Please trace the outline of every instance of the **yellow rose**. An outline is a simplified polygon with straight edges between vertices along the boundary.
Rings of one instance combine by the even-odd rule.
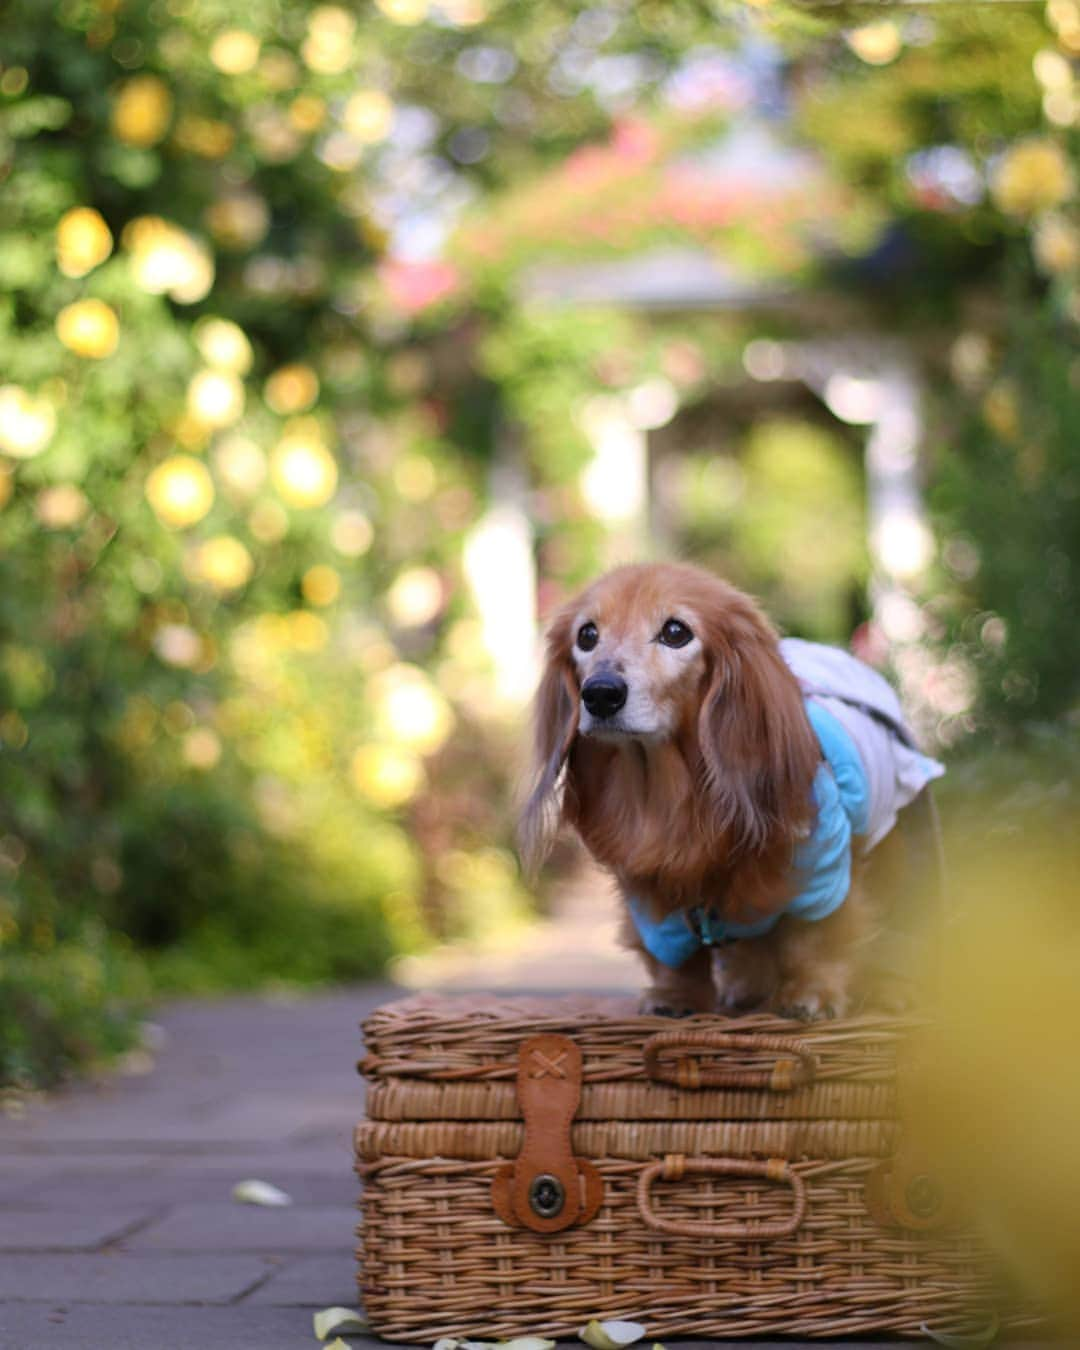
[[[115,98],[112,113],[112,129],[117,138],[127,144],[140,148],[147,148],[156,144],[165,136],[172,114],[173,100],[169,89],[159,77],[152,75],[140,75],[127,80],[121,87]]]
[[[1075,176],[1066,155],[1056,142],[1038,138],[1030,138],[1017,143],[1002,156],[991,181],[992,196],[1000,209],[1011,215],[1032,216],[1056,207],[1073,195],[1075,188]]]
[[[113,237],[103,217],[94,208],[78,207],[66,212],[58,223],[56,243],[58,267],[68,277],[82,277],[107,258],[113,249]]]
[[[119,326],[117,316],[110,306],[98,299],[85,299],[67,306],[57,315],[56,329],[60,342],[75,354],[88,359],[103,359],[112,354],[118,344]]]

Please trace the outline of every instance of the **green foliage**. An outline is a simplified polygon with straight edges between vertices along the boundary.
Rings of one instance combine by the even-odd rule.
[[[1075,716],[1080,707],[1080,629],[1074,619],[1080,607],[1080,447],[1076,439],[1078,347],[1048,303],[1041,308],[1016,306],[994,382],[966,403],[955,440],[940,452],[934,507],[953,540],[945,545],[945,562],[954,564],[945,601],[938,604],[952,642],[964,653],[978,679],[980,719],[999,729],[1012,723]]]
[[[132,1047],[137,1035],[137,1014],[150,994],[143,965],[125,945],[106,934],[100,925],[87,924],[71,940],[55,943],[47,929],[37,931],[37,941],[14,951],[5,950],[0,966],[0,1083],[24,1087],[54,1084],[67,1075]]]

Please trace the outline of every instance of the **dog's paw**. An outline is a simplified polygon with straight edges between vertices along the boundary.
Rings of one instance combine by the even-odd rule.
[[[807,1022],[836,1019],[845,1016],[850,1002],[847,995],[837,991],[815,990],[788,982],[778,992],[775,1002],[775,1011],[780,1017]]]
[[[658,1016],[679,1019],[694,1015],[701,1010],[666,998],[647,994],[640,999],[638,1006],[639,1013],[643,1015]]]

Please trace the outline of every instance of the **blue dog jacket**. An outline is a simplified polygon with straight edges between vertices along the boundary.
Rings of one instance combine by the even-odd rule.
[[[803,688],[805,709],[823,753],[812,787],[817,820],[812,833],[793,850],[792,866],[799,879],[799,890],[782,912],[809,921],[824,919],[843,903],[850,888],[853,841],[858,840],[867,851],[889,832],[899,811],[930,781],[944,773],[943,766],[916,750],[893,690],[881,676],[841,649],[790,639],[780,643],[782,655]],[[728,923],[708,903],[655,920],[637,898],[629,897],[630,910],[644,946],[660,963],[677,968],[703,946],[765,934],[777,923],[780,913],[750,924]]]

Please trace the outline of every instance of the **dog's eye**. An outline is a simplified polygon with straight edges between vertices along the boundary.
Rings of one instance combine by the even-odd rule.
[[[669,618],[663,625],[658,636],[659,641],[664,645],[674,648],[680,648],[685,646],[692,640],[694,635],[689,627],[677,619]]]
[[[579,629],[577,636],[577,646],[583,651],[587,652],[591,651],[596,647],[599,637],[598,630],[595,624],[588,622]]]

